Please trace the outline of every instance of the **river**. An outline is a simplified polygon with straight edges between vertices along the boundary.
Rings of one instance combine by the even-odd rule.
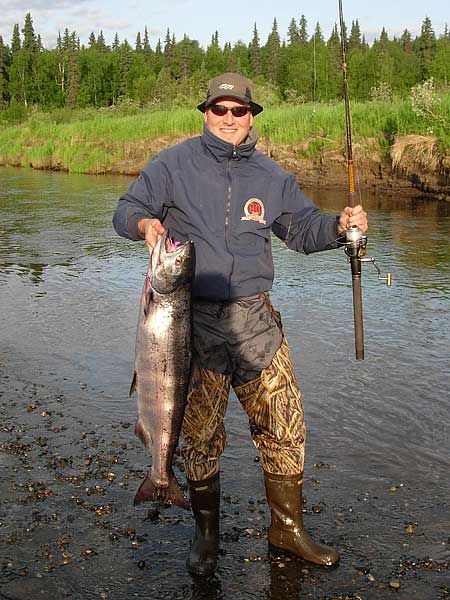
[[[131,180],[120,176],[82,176],[2,167],[0,171],[0,405],[2,426],[0,436],[1,491],[0,496],[0,598],[38,598],[44,593],[56,598],[244,599],[351,598],[450,598],[449,478],[450,466],[450,204],[434,200],[362,195],[370,220],[368,256],[375,256],[383,273],[393,272],[392,288],[377,280],[377,272],[369,263],[363,266],[365,361],[355,361],[350,269],[341,250],[306,256],[295,254],[274,240],[276,278],[271,296],[273,304],[280,310],[304,397],[308,434],[304,491],[307,496],[305,522],[315,536],[338,547],[342,558],[339,568],[327,572],[290,558],[269,555],[265,535],[269,520],[258,457],[250,441],[244,413],[232,394],[227,414],[229,444],[222,461],[223,504],[221,554],[216,578],[207,583],[191,581],[183,566],[192,530],[191,515],[176,508],[134,508],[130,505],[147,460],[144,449],[134,437],[135,399],[128,399],[138,302],[148,259],[144,245],[118,238],[110,223],[118,196]],[[326,212],[337,212],[345,203],[345,193],[308,190],[308,195]]]

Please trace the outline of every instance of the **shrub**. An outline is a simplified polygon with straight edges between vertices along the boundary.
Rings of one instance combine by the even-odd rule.
[[[372,102],[388,103],[392,102],[393,94],[392,86],[387,82],[381,82],[376,86],[372,86],[369,95]]]

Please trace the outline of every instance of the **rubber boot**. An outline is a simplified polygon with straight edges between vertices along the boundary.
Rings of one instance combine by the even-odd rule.
[[[307,561],[320,565],[330,566],[336,563],[339,559],[337,552],[332,548],[320,545],[313,541],[304,528],[302,513],[302,475],[275,475],[264,472],[267,499],[271,510],[271,525],[268,532],[268,543],[278,548],[289,551]]]
[[[220,498],[220,474],[203,481],[194,481],[188,480],[191,503],[196,523],[194,536],[187,561],[188,571],[193,575],[207,576],[212,574],[216,568],[219,545],[219,520]]]

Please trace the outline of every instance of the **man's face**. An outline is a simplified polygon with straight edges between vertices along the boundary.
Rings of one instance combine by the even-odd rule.
[[[230,143],[234,145],[238,145],[246,138],[253,123],[253,116],[249,110],[243,117],[235,117],[230,110],[223,116],[218,116],[213,113],[210,107],[205,110],[204,118],[207,128],[215,135],[222,140]],[[220,105],[229,108],[241,106],[249,106],[249,105],[234,98],[229,98],[225,97],[215,101],[214,105]]]

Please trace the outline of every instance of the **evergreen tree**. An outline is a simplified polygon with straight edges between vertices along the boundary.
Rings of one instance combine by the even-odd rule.
[[[164,42],[164,49],[163,53],[164,57],[164,65],[167,69],[168,68],[170,64],[172,56],[172,40],[169,29],[167,29],[167,30]]]
[[[349,52],[353,50],[360,50],[362,46],[362,42],[360,26],[357,18],[356,21],[352,21],[352,25],[350,34],[347,47]]]
[[[95,46],[96,46],[96,48],[102,52],[103,52],[107,51],[107,48],[104,36],[103,31],[101,30],[97,38]]]
[[[226,42],[223,49],[223,54],[224,70],[228,72],[237,72],[237,67],[235,58],[232,54],[232,47],[230,42]]]
[[[300,36],[298,27],[296,22],[294,18],[292,18],[292,19],[289,26],[287,34],[288,40],[288,45],[291,46],[296,46],[300,44]]]
[[[328,70],[328,79],[331,98],[342,98],[342,65],[341,42],[337,24],[335,22],[331,35],[327,42],[327,47],[329,51]]]
[[[445,33],[436,41],[436,49],[431,63],[429,67],[429,73],[434,79],[437,85],[441,85],[448,87],[450,80],[450,38]]]
[[[189,85],[190,67],[189,44],[189,40],[186,34],[185,34],[182,41],[180,42],[179,49],[180,58],[179,61],[179,66],[181,82],[181,91],[184,96],[189,96]]]
[[[132,59],[132,49],[130,45],[126,39],[125,39],[121,46],[120,53],[121,53],[120,60],[120,94],[125,96],[128,95],[129,87],[128,75],[130,70]]]
[[[200,68],[198,82],[198,99],[204,100],[207,92],[208,80],[208,73],[206,67],[206,62],[204,58],[201,63]]]
[[[143,50],[146,55],[148,55],[151,53],[151,49],[149,41],[148,29],[147,26],[145,26],[143,44]]]
[[[71,49],[72,45],[72,40],[68,29],[66,28],[63,36],[61,46],[62,50],[67,51]]]
[[[372,75],[372,86],[378,86],[380,83],[387,84],[394,88],[394,62],[391,50],[392,47],[385,28],[383,26],[379,40],[375,40],[371,50],[373,61],[372,65],[373,67],[371,75]]]
[[[36,51],[38,52],[42,52],[44,49],[42,42],[42,40],[40,34],[38,34],[36,38]]]
[[[261,47],[256,22],[250,44],[228,42],[221,48],[216,30],[206,50],[185,35],[178,44],[169,29],[163,43],[159,39],[154,52],[150,46],[147,26],[142,36],[138,31],[133,49],[126,40],[121,46],[117,32],[111,47],[106,44],[102,30],[97,36],[91,33],[88,47],[80,47],[80,41],[75,31],[71,32],[66,28],[57,37],[56,48],[49,50],[43,48],[40,35],[35,32],[31,15],[27,12],[22,30],[15,24],[9,47],[0,40],[0,107],[13,100],[25,106],[38,102],[42,107],[61,106],[104,106],[115,102],[121,93],[144,104],[156,97],[178,103],[198,92],[209,78],[225,70],[232,70],[271,82],[275,93],[293,102],[312,99],[331,100],[342,96],[342,84],[340,36],[336,24],[326,45],[318,22],[309,40],[306,17],[302,14],[299,22],[291,18],[285,42],[281,43],[276,18],[265,45]],[[433,77],[437,85],[450,86],[450,34],[447,24],[439,37],[435,35],[430,20],[427,16],[422,24],[421,33],[414,41],[407,29],[399,38],[389,39],[385,27],[378,38],[370,46],[362,35],[358,19],[353,20],[347,45],[351,96],[358,99],[368,99],[371,86],[389,82],[396,95],[407,96],[411,87],[426,78]]]
[[[209,44],[206,51],[205,56],[206,67],[211,78],[219,74],[225,70],[224,63],[224,59],[222,51],[220,47],[219,40],[219,35],[217,31],[212,35],[210,46]]]
[[[302,14],[300,18],[299,25],[299,42],[304,48],[308,44],[308,40],[307,21],[305,15]]]
[[[112,43],[112,48],[113,52],[118,50],[120,47],[120,42],[119,37],[117,32],[116,31],[114,38],[113,45]]]
[[[160,39],[159,38],[155,48],[155,74],[158,75],[163,66],[164,56],[163,57],[162,47]]]
[[[250,75],[251,68],[250,67],[248,47],[244,43],[243,41],[239,40],[233,46],[231,50],[231,54],[230,61],[234,67],[235,71],[242,74],[247,76]],[[231,47],[231,44],[228,45]]]
[[[311,97],[312,101],[324,100],[329,99],[334,89],[329,85],[328,76],[328,67],[329,53],[323,37],[322,31],[319,22],[317,22],[314,33],[309,44],[310,48],[310,55],[312,55],[312,64]]]
[[[274,18],[271,32],[268,37],[265,47],[265,75],[268,81],[276,84],[278,80],[280,65],[280,52],[281,48],[280,37],[278,31],[278,27],[276,18]]]
[[[171,77],[169,70],[164,66],[159,73],[157,78],[156,85],[156,97],[159,102],[164,103],[169,103],[173,101],[176,93],[174,83]]]
[[[7,86],[6,75],[5,50],[5,48],[2,36],[0,36],[0,112],[4,107],[6,99],[6,90]]]
[[[13,59],[9,75],[9,80],[10,95],[26,107],[36,100],[36,40],[32,21],[31,14],[27,13],[22,31],[23,35],[22,46],[18,51],[13,54]],[[15,42],[17,48],[17,40]]]
[[[69,75],[68,79],[66,101],[66,105],[73,109],[77,105],[80,88],[80,78],[79,67],[76,53],[74,48],[70,53],[69,58]]]
[[[323,44],[324,40],[321,28],[319,22],[317,22],[316,25],[313,37],[312,39],[314,39],[316,43],[321,42],[322,42]]]
[[[429,17],[426,17],[422,24],[421,31],[421,35],[416,40],[415,46],[420,63],[420,73],[423,80],[429,78],[431,65],[436,49],[436,37]]]
[[[259,34],[258,34],[256,22],[255,21],[252,40],[249,45],[249,59],[251,71],[253,76],[257,77],[262,74],[262,67],[261,52]]]
[[[141,34],[138,32],[136,37],[135,50],[135,51],[139,53],[142,52]]]
[[[413,52],[413,46],[412,37],[410,33],[407,29],[405,29],[400,39],[400,44],[404,52],[409,54]]]
[[[24,26],[22,30],[23,35],[22,42],[22,49],[26,50],[31,53],[36,52],[36,38],[32,21],[31,14],[27,12],[25,19]]]
[[[19,25],[15,23],[13,30],[11,45],[11,50],[13,55],[17,53],[21,48],[21,42],[19,29]]]

